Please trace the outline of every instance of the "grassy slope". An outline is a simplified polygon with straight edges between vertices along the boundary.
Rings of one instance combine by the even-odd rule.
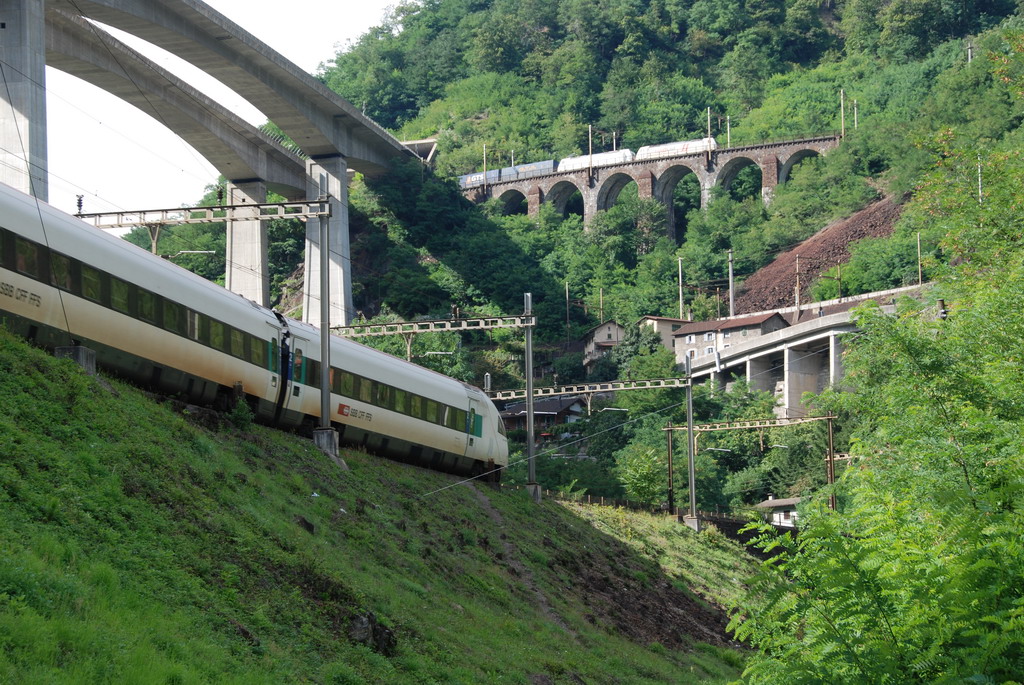
[[[573,508],[548,501],[536,507],[521,492],[452,485],[453,478],[355,453],[344,454],[352,470],[341,474],[305,440],[261,427],[203,426],[202,413],[155,402],[129,384],[87,378],[69,362],[55,360],[0,333],[0,682],[78,683],[83,682],[510,682],[722,682],[736,676],[743,656],[722,644],[720,614],[700,606],[727,597],[751,566],[731,543],[656,519],[597,508]],[[352,617],[369,612],[395,633],[396,647],[389,657],[348,638]],[[706,597],[691,603],[689,587]]]

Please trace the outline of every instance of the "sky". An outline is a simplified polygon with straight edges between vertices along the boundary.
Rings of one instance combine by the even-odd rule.
[[[115,97],[76,78],[48,67],[46,72],[49,185],[49,204],[69,213],[77,212],[77,195],[83,195],[83,211],[87,213],[127,210],[171,208],[197,203],[219,174],[190,146],[153,119]],[[379,23],[396,0],[288,0],[206,0],[208,4],[308,72],[314,73],[320,64],[333,58],[338,50]],[[258,111],[219,83],[164,51],[119,33],[123,41],[257,126],[267,121]]]

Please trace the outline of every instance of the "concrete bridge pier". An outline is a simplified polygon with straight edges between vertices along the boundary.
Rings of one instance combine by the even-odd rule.
[[[45,52],[46,40],[44,0],[3,0],[0,4],[0,68],[3,82],[0,86],[0,139],[6,143],[0,147],[0,181],[34,196],[43,201],[48,201],[48,165],[45,87]]]
[[[329,219],[329,289],[330,305],[329,322],[322,322],[320,310],[320,227],[318,221],[307,221],[304,278],[304,290],[302,320],[316,326],[325,324],[335,326],[351,324],[354,310],[352,298],[351,273],[351,254],[348,215],[348,188],[347,165],[345,156],[335,155],[311,160],[306,164],[309,177],[307,199],[315,200],[325,194],[329,196],[331,215]]]
[[[270,306],[268,259],[268,248],[267,221],[260,220],[258,211],[255,207],[251,210],[243,209],[234,210],[234,220],[227,222],[225,287],[263,306]],[[227,202],[231,205],[258,204],[267,202],[267,190],[265,181],[228,181],[227,188]]]

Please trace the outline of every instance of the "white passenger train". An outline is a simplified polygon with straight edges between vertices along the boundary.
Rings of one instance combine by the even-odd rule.
[[[161,392],[183,396],[196,403],[226,405],[239,387],[260,421],[296,428],[318,422],[320,411],[320,352],[319,329],[284,317],[26,195],[0,183],[0,313],[9,329],[47,348],[78,342],[96,350],[98,365]],[[359,446],[380,454],[450,472],[480,474],[508,465],[507,439],[496,408],[480,389],[335,335],[331,341],[331,419],[344,443]]]

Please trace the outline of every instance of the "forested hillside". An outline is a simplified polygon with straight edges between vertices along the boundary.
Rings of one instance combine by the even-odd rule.
[[[799,241],[881,199],[902,206],[890,236],[859,240],[842,269],[843,295],[916,283],[921,245],[926,301],[903,303],[898,317],[862,310],[861,332],[847,341],[845,385],[806,400],[808,412],[837,414],[836,447],[851,457],[836,486],[838,513],[825,509],[824,428],[816,424],[706,439],[697,464],[698,504],[703,508],[746,506],[771,494],[803,496],[800,535],[766,571],[733,615],[736,634],[759,649],[747,669],[751,683],[1015,682],[1024,674],[1024,555],[1020,534],[1024,504],[1023,368],[1024,190],[1024,5],[1006,0],[837,0],[431,0],[401,3],[371,32],[326,63],[319,78],[404,139],[439,138],[435,170],[411,162],[378,179],[355,179],[350,196],[356,306],[365,317],[402,318],[520,312],[525,290],[533,293],[540,324],[538,338],[561,382],[579,379],[580,360],[561,347],[604,319],[616,319],[630,330],[598,377],[652,378],[676,374],[673,355],[632,325],[642,315],[674,316],[678,311],[676,271],[682,269],[687,305],[698,319],[714,316],[730,249],[741,280]],[[614,207],[583,222],[578,212],[505,215],[495,204],[475,208],[462,197],[451,176],[479,169],[583,153],[592,129],[597,151],[705,136],[708,109],[720,145],[839,130],[843,95],[846,134],[838,150],[800,163],[767,207],[761,200],[759,172],[750,166],[702,212],[695,183],[681,182],[673,199],[678,241],[666,239],[666,211],[628,187]],[[538,478],[549,487],[661,503],[667,494],[663,426],[684,421],[683,398],[673,391],[622,393],[614,409],[552,432],[566,437],[538,459]],[[489,370],[498,388],[520,384],[520,337],[497,333],[472,337],[418,336],[412,353],[423,363],[478,384]],[[736,384],[726,393],[697,388],[694,402],[697,421],[771,417],[773,398]],[[275,268],[281,284],[294,263],[294,231],[279,225],[282,242]],[[833,264],[812,290],[819,299],[838,295]],[[218,238],[188,230],[167,235],[187,245]],[[524,478],[522,462],[515,458],[507,480]],[[402,340],[378,343],[404,354]]]

